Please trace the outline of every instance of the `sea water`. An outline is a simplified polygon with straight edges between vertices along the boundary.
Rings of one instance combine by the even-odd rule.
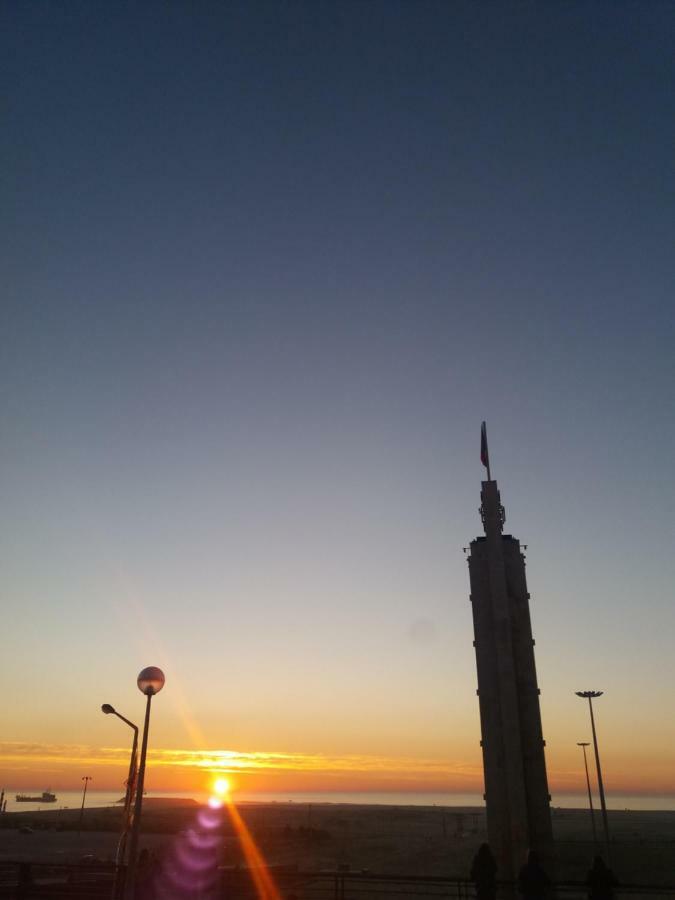
[[[463,793],[325,792],[284,793],[235,791],[232,796],[237,803],[347,804],[400,806],[485,807],[482,793]],[[82,805],[82,791],[54,791],[58,797],[56,803],[16,803],[15,794],[20,793],[38,795],[43,792],[42,788],[33,791],[5,789],[8,811],[24,811],[72,809],[80,809]],[[608,809],[621,810],[675,810],[675,796],[659,795],[609,794],[607,798]],[[123,794],[119,791],[107,791],[88,790],[85,800],[85,808],[119,807]],[[588,799],[587,794],[559,794],[553,793],[552,807],[587,809]],[[199,803],[206,803],[209,796],[206,792],[147,792],[147,798],[193,799]]]

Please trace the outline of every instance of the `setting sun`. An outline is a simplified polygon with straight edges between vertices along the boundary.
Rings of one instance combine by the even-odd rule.
[[[220,798],[227,794],[230,790],[230,783],[227,779],[223,778],[219,778],[214,781],[213,787],[214,791]]]

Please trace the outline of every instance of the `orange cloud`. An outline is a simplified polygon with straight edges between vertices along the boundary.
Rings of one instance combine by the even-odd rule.
[[[250,790],[467,790],[479,790],[483,781],[480,769],[459,762],[410,758],[357,755],[332,756],[320,754],[239,751],[220,749],[198,749],[190,750],[155,748],[148,751],[148,763],[155,782],[161,782],[163,789],[196,789],[215,774],[234,774],[237,785]],[[74,768],[109,769],[111,777],[107,781],[116,784],[114,769],[120,774],[128,764],[129,748],[80,745],[7,742],[0,745],[5,770],[9,773],[58,775]]]
[[[229,775],[238,791],[414,791],[483,793],[482,766],[457,760],[373,755],[338,755],[208,749],[153,748],[148,753],[148,787],[153,790],[202,791],[218,775]],[[52,786],[64,788],[85,770],[95,776],[98,788],[117,788],[124,780],[129,759],[129,747],[96,747],[88,745],[6,742],[0,744],[6,783],[17,788],[36,786],[46,779]],[[608,790],[646,794],[675,793],[675,783],[671,769],[654,761],[637,769],[630,761],[617,759],[614,766],[608,766],[605,772]],[[583,792],[585,785],[582,769],[563,763],[557,767],[549,761],[550,788],[556,792]]]

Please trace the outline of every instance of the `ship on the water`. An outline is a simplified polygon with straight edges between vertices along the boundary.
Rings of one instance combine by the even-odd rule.
[[[40,796],[33,796],[25,794],[16,794],[16,802],[37,803],[52,803],[56,802],[57,798],[55,794],[48,791],[44,791]]]

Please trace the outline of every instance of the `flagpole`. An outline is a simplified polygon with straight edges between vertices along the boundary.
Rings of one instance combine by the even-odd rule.
[[[483,420],[481,427],[481,459],[487,470],[487,481],[492,481],[491,476],[489,454],[487,438],[486,422]]]

